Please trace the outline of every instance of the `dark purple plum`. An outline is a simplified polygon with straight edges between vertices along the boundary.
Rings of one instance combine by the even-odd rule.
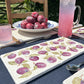
[[[38,54],[46,54],[48,52],[46,51],[39,51]]]
[[[64,50],[65,49],[67,48],[64,46],[59,46],[59,48]]]
[[[50,50],[54,51],[58,49],[55,47],[50,47]]]
[[[33,46],[32,49],[36,50],[37,49],[41,47],[37,46]]]
[[[47,60],[48,62],[53,63],[57,61],[58,60],[54,57],[49,57]]]
[[[11,53],[13,54],[8,55],[8,58],[11,59],[15,58],[16,56],[16,54],[15,54]]]
[[[19,57],[15,59],[15,61],[17,64],[21,64],[24,60],[23,58]]]
[[[47,46],[49,44],[45,43],[40,43],[41,46]]]
[[[45,68],[46,66],[46,64],[42,62],[39,62],[35,64],[38,68]]]
[[[35,61],[39,60],[39,57],[37,56],[31,56],[29,59],[33,61]]]
[[[71,56],[71,53],[67,52],[63,52],[62,55],[65,56]]]
[[[65,40],[61,39],[56,40],[59,42],[63,42]]]
[[[24,55],[27,55],[31,52],[27,50],[23,50],[25,51],[22,51],[23,56]]]
[[[70,51],[77,52],[79,51],[75,48],[70,48]]]
[[[75,42],[71,41],[70,40],[69,44],[77,44]]]
[[[53,44],[59,44],[59,42],[57,41],[53,41]]]
[[[76,45],[76,48],[82,49],[84,47],[81,45]]]
[[[30,70],[26,67],[21,67],[23,68],[19,68],[17,71],[17,73],[22,75],[23,74],[29,71]]]

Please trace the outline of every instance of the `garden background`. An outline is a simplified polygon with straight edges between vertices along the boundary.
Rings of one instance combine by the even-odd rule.
[[[20,4],[16,4],[12,5],[12,9],[13,12],[21,12],[32,11],[36,11],[43,10],[42,5],[38,4],[39,3],[34,4],[33,2],[28,2],[31,0],[25,0],[25,2]],[[48,0],[48,19],[51,20],[58,22],[59,18],[59,0]],[[6,10],[5,1],[6,0],[0,0],[0,23],[8,23]],[[81,16],[80,23],[84,25],[84,0],[76,0],[76,5],[80,5],[81,7]],[[75,20],[77,16],[77,11],[76,9],[75,16]],[[20,20],[21,19],[16,20],[18,19],[13,20],[16,21]],[[15,10],[16,8],[16,11],[14,11],[13,10]],[[31,5],[26,5],[29,4]],[[23,10],[26,9],[25,11]],[[17,9],[18,7],[18,11]]]

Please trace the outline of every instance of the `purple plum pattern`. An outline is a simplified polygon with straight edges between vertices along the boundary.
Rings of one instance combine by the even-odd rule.
[[[58,49],[55,47],[50,47],[50,50],[54,51]]]
[[[63,52],[62,55],[63,56],[71,56],[71,53],[67,52]]]
[[[77,34],[79,37],[84,37],[84,27],[82,28],[80,28],[73,30],[73,33]]]
[[[18,64],[20,64],[25,60],[21,57],[19,57],[15,59],[15,62]]]
[[[23,55],[27,55],[31,52],[29,51],[25,50],[21,52]]]
[[[46,66],[46,64],[42,62],[39,62],[34,65],[37,66],[39,68],[45,68]]]
[[[23,68],[19,68],[17,71],[17,73],[22,75],[23,74],[29,71],[29,69],[25,67],[21,67]]]
[[[58,60],[54,57],[50,57],[46,60],[50,63],[53,63],[57,61]]]
[[[76,48],[82,49],[84,47],[81,45],[76,45]]]
[[[67,48],[64,46],[59,46],[59,48],[63,50]]]
[[[70,48],[70,51],[74,52],[78,52],[79,51],[75,48]]]
[[[40,48],[39,46],[33,46],[32,49],[36,50]]]
[[[29,59],[33,61],[35,61],[39,60],[39,57],[37,56],[31,56]]]
[[[8,59],[12,59],[16,57],[16,54],[12,53],[13,54],[8,55]]]
[[[45,43],[40,43],[41,46],[47,46],[49,44]]]
[[[15,71],[19,79],[22,78],[20,79],[28,77],[30,77],[28,76],[33,75],[34,72],[33,71],[37,70],[38,72],[43,69],[47,69],[46,68],[55,64],[56,65],[67,59],[71,57],[73,57],[73,53],[75,54],[80,52],[80,51],[84,50],[84,45],[76,42],[72,40],[62,37],[57,39],[56,39],[41,43],[25,48],[20,50],[16,52],[16,51],[12,53],[8,53],[4,55],[4,59],[7,59],[4,61],[8,61],[6,62],[10,65],[9,66],[14,68],[15,66],[14,73]]]
[[[43,55],[47,53],[47,51],[46,51],[42,50],[44,51],[39,51],[38,54],[42,54]]]
[[[80,72],[79,70],[80,75],[73,78],[72,80],[72,84],[84,84],[84,73],[80,73]],[[84,70],[83,69],[83,71],[84,71]]]

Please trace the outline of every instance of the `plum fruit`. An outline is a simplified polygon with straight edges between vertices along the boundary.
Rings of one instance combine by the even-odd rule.
[[[37,18],[37,21],[40,23],[45,22],[45,17],[43,15],[39,15]]]
[[[26,17],[26,19],[28,23],[32,23],[32,24],[36,22],[36,19],[31,16],[27,16],[29,17]]]
[[[26,24],[29,23],[25,20],[24,19],[21,23],[21,28],[25,28],[24,29],[26,28]]]
[[[47,23],[44,22],[42,23],[41,24],[43,28],[47,28]]]
[[[39,16],[38,12],[32,12],[31,16],[35,18],[37,18]]]
[[[34,25],[32,23],[28,23],[27,25],[26,23],[26,29],[34,29]]]
[[[43,29],[43,26],[38,22],[37,21],[34,25],[34,29]]]

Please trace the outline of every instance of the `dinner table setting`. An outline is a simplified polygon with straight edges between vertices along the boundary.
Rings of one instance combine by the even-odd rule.
[[[78,6],[75,5],[76,1],[77,0],[60,0],[59,13],[59,22],[48,20],[45,16],[41,15],[37,12],[36,11],[32,12],[31,16],[27,16],[24,20],[18,21],[13,23],[12,25],[8,23],[6,24],[0,24],[0,84],[84,84],[84,27],[80,22],[81,11],[81,7],[77,5]],[[74,13],[77,7],[78,9],[77,21],[73,21],[75,13]]]

